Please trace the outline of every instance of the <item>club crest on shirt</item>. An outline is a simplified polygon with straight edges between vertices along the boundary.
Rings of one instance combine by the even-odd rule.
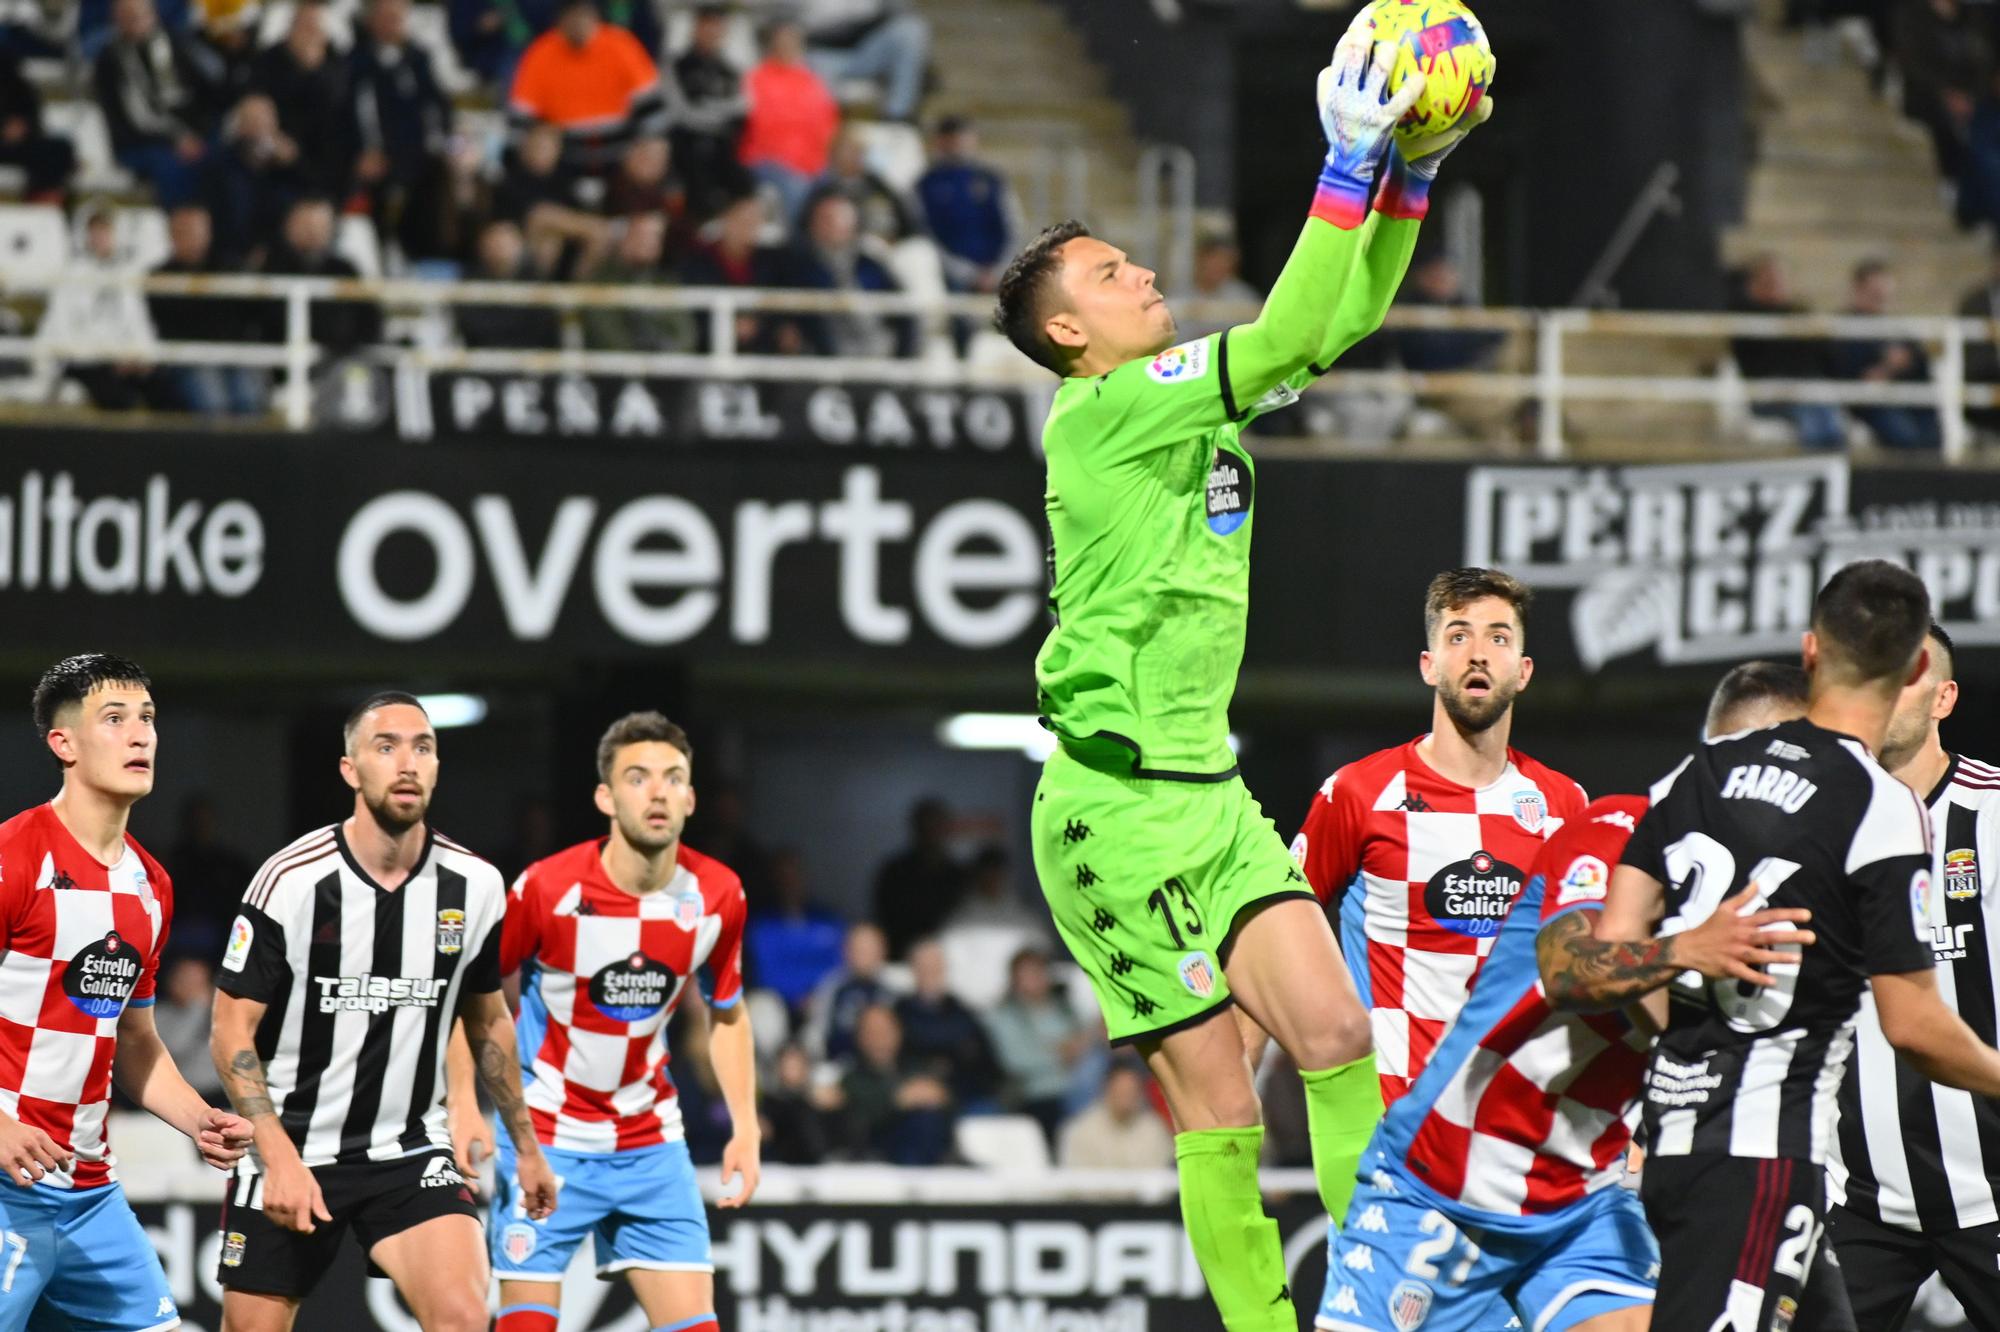
[[[1546,806],[1541,792],[1534,790],[1516,791],[1512,797],[1513,816],[1518,824],[1531,834],[1539,834],[1544,824],[1546,815]]]
[[[702,895],[698,889],[689,889],[679,894],[675,899],[673,921],[675,925],[686,931],[692,931],[700,922],[704,913],[704,903]]]
[[[438,910],[436,928],[436,949],[440,954],[455,955],[461,952],[464,943],[465,923],[465,913],[458,909],[447,908]]]
[[[503,1231],[502,1244],[503,1253],[509,1261],[517,1264],[526,1260],[533,1252],[538,1241],[534,1227],[524,1223],[512,1223]]]
[[[75,1007],[90,1017],[99,1019],[116,1017],[122,1010],[140,978],[141,958],[138,949],[114,930],[82,949],[66,964],[61,982],[65,994]]]
[[[240,1267],[244,1259],[246,1246],[246,1236],[240,1232],[229,1232],[225,1234],[221,1257],[221,1265],[227,1267]]]
[[[1973,849],[1961,848],[1947,851],[1944,858],[1944,883],[1945,895],[1948,900],[1961,901],[1976,898],[1980,889],[1976,853]]]
[[[1390,1319],[1397,1332],[1414,1332],[1426,1321],[1433,1299],[1433,1292],[1427,1285],[1413,1281],[1403,1281],[1391,1291],[1388,1302]]]
[[[1157,354],[1149,364],[1146,372],[1149,378],[1158,383],[1167,384],[1190,382],[1201,378],[1207,373],[1209,362],[1209,345],[1206,338],[1173,346]]]

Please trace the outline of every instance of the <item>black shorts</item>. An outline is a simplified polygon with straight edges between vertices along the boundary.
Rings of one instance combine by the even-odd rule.
[[[1840,1271],[1824,1232],[1824,1168],[1805,1160],[1653,1155],[1646,1160],[1640,1190],[1648,1219],[1661,1248],[1661,1268],[1652,1326],[1672,1332],[1857,1332]]]
[[[450,1152],[441,1149],[392,1161],[313,1167],[331,1222],[316,1222],[312,1234],[290,1230],[267,1218],[262,1209],[264,1175],[239,1169],[231,1174],[222,1214],[223,1241],[217,1279],[225,1289],[303,1299],[327,1270],[344,1235],[351,1228],[365,1252],[384,1239],[441,1216],[462,1215],[477,1218],[481,1215],[474,1191],[456,1167]],[[370,1275],[385,1275],[370,1262]]]
[[[1921,1233],[1889,1226],[1837,1205],[1828,1211],[1827,1228],[1845,1277],[1856,1320],[1861,1327],[1889,1332],[1903,1327],[1922,1284],[1937,1273],[1963,1307],[1970,1326],[1980,1332],[2000,1332],[2000,1223],[1938,1233]]]

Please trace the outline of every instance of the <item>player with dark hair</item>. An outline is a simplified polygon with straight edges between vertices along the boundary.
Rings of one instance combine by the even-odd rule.
[[[362,701],[343,726],[342,777],[356,794],[350,817],[297,840],[265,862],[243,896],[218,974],[211,1048],[230,1099],[255,1128],[253,1155],[237,1168],[224,1201],[218,1281],[224,1289],[222,1332],[286,1332],[351,1228],[366,1250],[371,1271],[391,1278],[425,1332],[481,1332],[487,1325],[488,1276],[473,1188],[454,1163],[445,1110],[445,1052],[454,1015],[465,1023],[486,1085],[522,1154],[519,1171],[524,1209],[545,1216],[555,1205],[556,1183],[537,1146],[521,1092],[512,1020],[500,990],[499,956],[506,887],[495,867],[429,827],[426,816],[439,773],[437,738],[421,702],[408,693],[387,690]]]
[[[1419,738],[1348,763],[1324,782],[1292,847],[1317,897],[1339,912],[1342,951],[1370,1018],[1384,1101],[1391,1105],[1414,1081],[1464,1004],[1470,985],[1549,834],[1583,810],[1587,797],[1578,783],[1510,747],[1514,702],[1530,683],[1534,664],[1525,649],[1525,615],[1533,595],[1526,585],[1499,570],[1458,568],[1436,574],[1426,590],[1420,673],[1434,692],[1431,729]]]
[[[1563,825],[1542,847],[1454,1026],[1408,1092],[1391,1106],[1371,1145],[1363,1182],[1331,1252],[1327,1292],[1316,1326],[1329,1332],[1392,1332],[1417,1326],[1489,1332],[1518,1312],[1520,1326],[1547,1332],[1644,1332],[1649,1323],[1659,1256],[1638,1200],[1619,1184],[1653,1023],[1636,1013],[1575,1014],[1556,1011],[1537,971],[1560,978],[1592,964],[1591,916],[1602,907],[1610,872],[1648,804],[1642,796],[1601,797]],[[1710,736],[1799,717],[1806,706],[1806,677],[1798,668],[1757,662],[1728,673],[1713,696],[1706,725]],[[1688,936],[1689,944],[1717,946],[1706,962],[1755,947],[1754,931],[1716,916]]]
[[[741,956],[746,904],[741,882],[728,867],[685,846],[680,833],[695,807],[691,745],[683,730],[657,711],[628,714],[608,727],[597,748],[596,808],[609,820],[609,832],[528,866],[511,887],[499,962],[501,974],[521,973],[520,1057],[535,1135],[563,1181],[561,1210],[540,1220],[519,1208],[513,1154],[502,1147],[489,1226],[490,1255],[501,1286],[497,1332],[555,1332],[562,1276],[583,1239],[594,1236],[598,1275],[624,1273],[651,1326],[664,1332],[716,1332],[710,1238],[668,1063],[665,1028],[699,972],[710,976],[711,1061],[735,1128],[721,1159],[723,1180],[741,1175],[742,1187],[719,1206],[740,1208],[758,1188],[761,1154],[752,1030],[742,999]],[[470,1058],[453,1042],[453,1108],[475,1107]]]
[[[1626,848],[1593,936],[1605,944],[1588,974],[1551,979],[1551,999],[1570,1011],[1609,1011],[1669,986],[1669,1013],[1647,1073],[1643,1110],[1649,1145],[1642,1197],[1663,1255],[1656,1326],[1734,1332],[1851,1332],[1855,1325],[1837,1266],[1824,1257],[1825,1163],[1862,992],[1871,988],[1885,1037],[1924,1076],[1990,1096],[2000,1092],[2000,1056],[1942,1001],[1932,967],[1930,827],[1919,799],[1875,761],[1903,691],[1928,671],[1929,593],[1909,571],[1875,559],[1845,566],[1819,592],[1802,649],[1811,695],[1804,719],[1712,740],[1653,787],[1651,809]],[[1719,915],[1762,932],[1755,949],[1729,958],[1720,979],[1701,964],[1700,928]]]
[[[1940,1272],[1978,1332],[2000,1330],[2000,1103],[1932,1082],[1889,1044],[1871,996],[1863,995],[1852,1058],[1840,1093],[1840,1124],[1828,1165],[1828,1227],[1860,1328],[1900,1327],[1925,1279]],[[1883,767],[1925,799],[1931,824],[1933,851],[1929,932],[1941,996],[1987,1041],[2000,1021],[2000,854],[2000,768],[1945,750],[1938,728],[1958,702],[1952,639],[1935,623],[1929,628],[1929,669],[1902,693],[1878,755]]]
[[[188,1136],[208,1163],[225,1170],[243,1156],[251,1128],[238,1116],[209,1107],[181,1074],[154,1026],[155,978],[174,910],[170,878],[127,831],[130,809],[153,789],[159,744],[150,680],[135,662],[105,653],[66,657],[43,672],[32,696],[35,729],[63,770],[56,796],[0,824],[0,1108],[0,1232],[0,1330],[62,1326],[160,1332],[181,1320],[160,1259],[120,1187],[105,1129],[113,1083],[137,1105]]]
[[[1257,321],[1175,346],[1175,321],[1150,272],[1072,222],[1046,232],[1017,256],[1000,283],[996,321],[1023,353],[1062,377],[1044,431],[1055,625],[1036,661],[1040,713],[1060,741],[1039,783],[1030,824],[1038,878],[1069,951],[1091,979],[1113,1042],[1139,1045],[1160,1082],[1175,1120],[1182,1212],[1190,1242],[1229,1332],[1296,1328],[1276,1224],[1264,1213],[1257,1177],[1261,1114],[1229,1005],[1239,1003],[1304,1069],[1316,1175],[1329,1211],[1344,1215],[1356,1160],[1380,1108],[1364,1014],[1344,978],[1334,938],[1273,827],[1242,784],[1229,743],[1228,707],[1243,657],[1256,474],[1239,434],[1245,421],[1294,400],[1298,389],[1379,324],[1406,268],[1439,161],[1492,103],[1429,143],[1391,148],[1392,130],[1421,90],[1420,75],[1387,93],[1396,48],[1350,33],[1318,80],[1319,114],[1330,146],[1309,220]]]

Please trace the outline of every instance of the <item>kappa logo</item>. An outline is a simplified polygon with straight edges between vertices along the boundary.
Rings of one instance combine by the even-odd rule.
[[[1388,1233],[1389,1227],[1384,1210],[1379,1204],[1372,1204],[1365,1208],[1355,1224],[1356,1231],[1374,1233]]]
[[[1342,1265],[1352,1270],[1373,1273],[1374,1267],[1371,1249],[1365,1245],[1357,1245],[1348,1249],[1342,1260]]]
[[[1352,1316],[1359,1316],[1361,1312],[1357,1296],[1352,1286],[1342,1283],[1328,1302],[1330,1312]]]
[[[174,1300],[169,1296],[164,1296],[159,1299],[156,1307],[155,1318],[171,1318],[178,1313]]]
[[[58,868],[53,860],[52,853],[45,853],[37,878],[36,885],[37,890],[49,889],[58,890],[73,890],[78,886],[69,875]]]
[[[1546,805],[1542,794],[1535,790],[1522,790],[1514,793],[1512,797],[1513,817],[1520,826],[1531,834],[1541,833],[1546,817]]]
[[[443,955],[456,955],[462,951],[465,935],[465,914],[462,910],[446,908],[437,911],[436,928],[436,951]]]
[[[1630,813],[1620,810],[1612,810],[1594,817],[1593,822],[1621,828],[1629,834],[1636,831],[1636,821]]]

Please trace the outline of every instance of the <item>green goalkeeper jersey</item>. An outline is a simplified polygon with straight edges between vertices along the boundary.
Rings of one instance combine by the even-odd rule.
[[[1239,434],[1256,414],[1288,403],[1345,348],[1378,326],[1408,263],[1418,224],[1375,217],[1353,232],[1311,220],[1257,322],[1181,344],[1092,378],[1069,378],[1059,387],[1044,430],[1055,624],[1037,658],[1038,707],[1067,749],[1087,762],[1143,776],[1212,777],[1234,770],[1227,713],[1244,652],[1256,483],[1254,463]]]

